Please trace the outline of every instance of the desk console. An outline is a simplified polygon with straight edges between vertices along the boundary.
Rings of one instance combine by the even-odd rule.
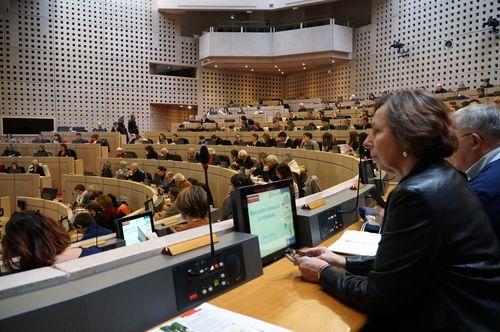
[[[233,232],[219,236],[219,241],[216,245],[216,268],[199,276],[192,276],[209,267],[211,261],[208,246],[173,257],[160,254],[94,274],[86,272],[79,278],[80,271],[65,272],[64,262],[59,265],[59,271],[67,273],[66,277],[58,281],[55,285],[18,294],[0,294],[0,331],[139,331],[148,329],[239,285],[262,275],[262,267],[257,237],[249,234]]]
[[[356,204],[356,190],[347,189],[324,199],[327,204],[313,210],[307,210],[297,207],[298,239],[301,246],[313,247],[326,240],[345,228],[356,222],[359,218],[357,210],[346,214],[346,212],[353,210]],[[363,185],[359,192],[359,206],[365,206],[365,196],[375,188],[373,184]]]

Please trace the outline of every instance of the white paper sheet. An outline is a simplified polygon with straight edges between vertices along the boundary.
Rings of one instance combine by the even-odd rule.
[[[375,256],[378,248],[378,244],[381,238],[380,234],[350,230],[346,230],[343,234],[335,243],[328,247],[331,251],[344,254],[366,256]]]

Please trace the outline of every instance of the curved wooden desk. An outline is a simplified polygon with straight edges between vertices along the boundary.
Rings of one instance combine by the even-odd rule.
[[[113,170],[117,170],[120,161],[124,160],[127,161],[127,166],[129,166],[133,163],[138,163],[139,169],[151,173],[153,176],[158,166],[162,166],[166,167],[168,171],[175,173],[180,172],[187,178],[192,178],[197,180],[202,183],[205,183],[203,170],[201,164],[166,160],[151,160],[139,158],[135,159],[107,158],[98,158],[98,164],[100,168],[106,161],[110,162]],[[209,166],[208,170],[209,176],[209,184],[214,202],[214,206],[219,207],[224,199],[228,191],[231,177],[238,172],[229,169],[215,166]]]
[[[358,167],[359,159],[348,155],[326,152],[297,149],[255,147],[225,146],[220,145],[218,146],[209,146],[215,150],[217,154],[229,156],[231,150],[235,149],[239,150],[243,149],[247,151],[251,157],[255,158],[259,152],[263,152],[276,155],[280,157],[288,153],[292,154],[298,163],[305,166],[309,175],[317,175],[320,181],[321,188],[325,188],[333,186],[352,178],[358,174]],[[199,151],[200,145],[191,144],[187,145],[163,145],[153,144],[154,149],[157,151],[164,147],[168,149],[170,153],[182,155],[183,160],[187,160],[187,153],[190,147]],[[145,145],[141,144],[129,144],[123,147],[127,151],[132,151],[136,153],[139,158],[145,158]],[[140,159],[131,159],[127,162],[132,162]],[[211,190],[215,193],[215,188]],[[151,159],[149,162],[154,163]],[[199,165],[197,167],[201,169]]]
[[[105,193],[110,193],[119,198],[119,196],[126,196],[129,200],[129,205],[134,211],[143,207],[147,196],[153,198],[156,194],[156,189],[155,189],[144,184],[131,181],[111,178],[107,178],[91,176],[69,175],[63,175],[62,180],[62,189],[63,201],[67,203],[73,202],[74,188],[77,184],[83,184],[86,188],[90,185],[94,185]]]

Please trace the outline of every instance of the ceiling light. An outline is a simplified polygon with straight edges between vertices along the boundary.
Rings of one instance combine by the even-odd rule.
[[[335,61],[333,60],[330,62],[335,63]]]
[[[303,67],[304,71],[306,68],[307,67]]]
[[[278,71],[281,71],[281,69],[278,69]]]
[[[183,108],[185,106],[181,105],[180,108]]]
[[[285,72],[281,72],[282,76],[284,73]]]
[[[192,107],[193,106],[188,106],[188,109],[191,109]]]
[[[305,66],[305,63],[302,63],[302,66]]]
[[[252,67],[251,71],[253,72],[254,70]]]
[[[277,68],[277,65],[275,65],[274,68]]]
[[[219,68],[218,67],[217,63],[216,65],[214,65],[215,68]]]
[[[245,65],[245,68],[248,68],[248,65]]]

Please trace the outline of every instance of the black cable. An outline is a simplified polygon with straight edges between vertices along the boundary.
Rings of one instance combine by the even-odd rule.
[[[356,203],[353,209],[349,211],[345,211],[339,210],[338,213],[344,214],[351,213],[355,212],[357,209],[359,205],[359,195],[361,180],[360,171],[362,159],[360,158],[359,157],[358,172],[358,178],[357,187],[356,192],[357,190],[356,197]]]

